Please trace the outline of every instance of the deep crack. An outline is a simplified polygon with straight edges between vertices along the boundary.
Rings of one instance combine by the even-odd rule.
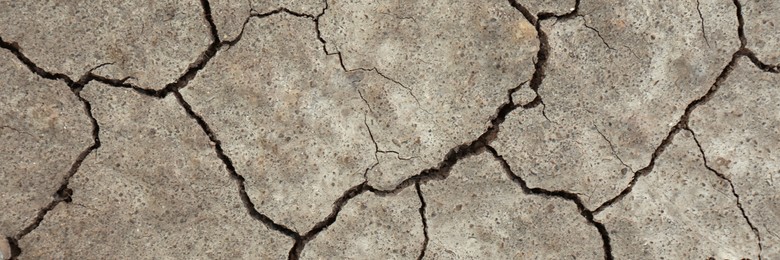
[[[101,146],[99,135],[99,125],[92,113],[91,103],[80,95],[76,88],[72,88],[73,93],[83,104],[85,112],[90,119],[92,127],[91,135],[94,143],[79,154],[60,183],[59,187],[52,196],[53,200],[44,207],[38,210],[33,222],[9,239],[14,249],[11,257],[16,258],[23,252],[19,246],[18,241],[36,229],[42,222],[47,214],[62,202],[70,203],[72,200],[73,190],[68,187],[70,180],[78,171],[83,162],[92,152]]]
[[[423,227],[423,231],[424,239],[420,251],[420,253],[417,258],[418,260],[422,260],[425,255],[429,241],[428,227],[426,215],[426,207],[427,205],[422,192],[419,182],[415,182],[415,189],[421,204],[419,211]]]
[[[341,197],[336,200],[333,204],[331,213],[323,220],[314,225],[314,227],[303,235],[297,238],[289,253],[288,258],[290,260],[298,260],[306,244],[317,236],[318,234],[326,229],[335,222],[341,210],[350,200],[367,191],[375,190],[365,181],[364,182],[352,187],[344,192]]]
[[[522,190],[525,194],[549,197],[554,197],[566,200],[575,203],[581,215],[587,220],[589,224],[595,227],[598,231],[602,240],[605,259],[609,260],[613,259],[611,244],[609,235],[605,225],[595,220],[593,212],[586,208],[580,197],[577,194],[563,190],[548,190],[540,188],[530,188],[525,181],[520,176],[515,174],[506,160],[492,147],[488,145],[486,148],[493,157],[501,164],[504,171],[513,182],[520,186]]]
[[[281,224],[276,223],[269,217],[261,213],[256,209],[254,204],[246,191],[245,178],[237,172],[231,159],[224,152],[221,141],[217,139],[215,134],[202,116],[193,111],[192,107],[187,103],[178,91],[172,91],[173,94],[178,102],[184,109],[189,117],[195,120],[209,139],[213,146],[218,158],[222,161],[231,178],[235,180],[239,193],[243,205],[251,217],[259,221],[272,230],[278,231],[284,235],[296,240],[300,239],[301,235],[295,231]]]

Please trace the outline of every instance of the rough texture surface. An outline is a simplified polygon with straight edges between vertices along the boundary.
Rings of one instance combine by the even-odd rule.
[[[568,127],[548,120],[543,116],[541,107],[528,110],[516,110],[508,115],[494,145],[498,151],[509,151],[503,155],[515,172],[529,182],[530,187],[543,187],[555,190],[565,190],[586,195],[583,199],[589,208],[594,208],[622,189],[622,184],[629,180],[633,171],[615,156],[612,145],[601,133],[597,127],[592,125],[584,125]]]
[[[732,75],[724,83],[719,91],[708,104],[702,106],[691,115],[691,129],[695,132],[707,159],[708,166],[733,182],[735,192],[740,195],[741,203],[745,210],[745,214],[752,220],[752,224],[761,235],[765,259],[780,258],[780,227],[776,224],[780,216],[780,194],[778,187],[780,180],[780,155],[778,151],[780,144],[780,94],[778,87],[780,83],[780,75],[766,73],[754,67],[746,58],[741,58]]]
[[[368,175],[370,183],[385,189],[392,188],[403,179],[441,161],[441,156],[454,146],[473,140],[485,131],[491,116],[496,113],[496,105],[506,102],[508,90],[529,79],[533,71],[533,59],[538,48],[534,27],[506,2],[498,0],[479,2],[461,0],[457,1],[419,2],[387,1],[333,1],[320,20],[322,33],[328,52],[339,53],[346,69],[372,69],[397,82],[397,88],[366,93],[365,97],[370,105],[379,107],[371,111],[371,116],[377,119],[368,121],[380,150],[397,151],[397,156],[380,157],[379,165]]]
[[[776,188],[780,172],[780,88],[777,18],[780,8],[774,1],[743,0],[721,1],[600,0],[378,1],[358,0],[96,1],[0,1],[0,243],[1,258],[20,259],[186,258],[191,259],[470,259],[474,258],[517,259],[780,259],[780,189]]]
[[[497,161],[487,155],[481,155],[476,157],[468,158],[456,164],[447,180],[422,185],[422,192],[427,200],[428,210],[427,217],[430,240],[428,259],[476,259],[480,258],[493,259],[561,259],[565,258],[588,259],[604,258],[596,229],[590,226],[578,213],[575,205],[564,200],[524,194],[521,189],[508,178]]]
[[[348,188],[362,182],[364,173],[375,163],[374,146],[365,122],[365,115],[368,108],[357,90],[364,72],[345,73],[339,66],[337,57],[325,55],[316,37],[316,31],[311,21],[286,14],[280,14],[261,20],[252,20],[247,24],[246,33],[253,34],[264,32],[265,36],[248,38],[217,57],[183,94],[192,104],[195,111],[201,113],[206,121],[212,123],[217,137],[225,143],[226,154],[233,159],[238,173],[247,177],[249,196],[257,203],[256,208],[298,231],[305,232],[330,213],[330,205]]]
[[[112,0],[90,1],[38,1],[22,2],[9,0],[0,2],[0,33],[5,41],[17,43],[26,55],[40,67],[76,78],[102,64],[111,63],[94,72],[118,78],[132,77],[132,81],[147,88],[160,89],[167,83],[176,79],[206,48],[209,43],[208,25],[202,15],[203,11],[196,1],[120,1]]]
[[[90,131],[90,122],[82,104],[66,86],[42,79],[31,73],[8,52],[0,52],[0,77],[3,81],[0,87],[0,181],[0,212],[0,235],[12,236],[20,232],[34,222],[39,209],[47,206],[69,172],[73,163],[82,151],[86,150],[92,142]]]
[[[646,166],[654,150],[679,118],[687,104],[705,93],[739,46],[739,41],[735,32],[737,20],[733,15],[735,6],[725,1],[701,7],[708,25],[722,29],[707,31],[707,42],[701,30],[695,2],[668,5],[663,1],[649,1],[640,6],[632,1],[619,5],[598,1],[588,1],[581,6],[583,15],[545,25],[544,29],[550,33],[550,59],[545,83],[539,88],[546,105],[546,115],[563,128],[599,128],[614,145],[618,157],[635,170]]]
[[[617,259],[656,259],[667,257],[674,259],[705,259],[712,256],[718,259],[757,259],[758,241],[743,217],[732,193],[728,182],[707,169],[698,147],[689,131],[677,135],[665,153],[658,159],[655,169],[638,182],[633,191],[620,202],[607,209],[598,217],[607,227],[614,240],[613,253]]]
[[[777,19],[780,14],[780,2],[776,1],[746,0],[741,0],[744,11],[745,27],[745,35],[748,41],[748,47],[756,51],[758,57],[766,63],[772,64],[776,64],[780,63],[780,21]]]
[[[419,253],[422,248],[421,244],[424,239],[423,228],[418,211],[421,204],[414,189],[406,189],[398,194],[380,197],[373,194],[365,194],[353,199],[343,208],[337,221],[308,245],[307,250],[302,253],[302,259],[326,259],[330,258],[345,259],[414,259]]]
[[[85,161],[78,174],[71,179],[70,187],[74,190],[71,203],[62,203],[50,212],[45,222],[29,235],[19,241],[22,248],[26,248],[24,258],[32,259],[51,258],[73,259],[98,258],[132,258],[139,255],[139,249],[143,248],[145,257],[164,256],[174,258],[253,258],[282,258],[286,253],[285,245],[291,241],[281,235],[255,223],[243,208],[235,187],[221,161],[216,157],[208,139],[172,98],[161,100],[141,96],[128,90],[114,89],[91,83],[84,91],[84,98],[93,101],[95,118],[101,123],[101,137],[105,144]],[[251,246],[257,250],[243,250]]]

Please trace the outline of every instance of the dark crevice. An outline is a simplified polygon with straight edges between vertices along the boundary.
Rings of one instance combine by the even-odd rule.
[[[286,236],[297,240],[301,238],[301,235],[286,226],[277,223],[267,216],[257,211],[254,204],[246,191],[245,178],[237,172],[231,159],[225,153],[222,147],[222,143],[216,136],[210,127],[201,116],[194,112],[190,104],[185,101],[181,94],[177,91],[172,91],[179,104],[185,109],[188,116],[196,121],[212,143],[218,158],[222,161],[230,175],[231,178],[235,180],[243,206],[245,207],[251,217],[261,222],[268,228],[279,232]]]
[[[89,82],[93,80],[115,87],[119,87],[132,89],[144,95],[160,98],[163,98],[171,92],[184,88],[206,65],[216,54],[221,47],[227,45],[231,45],[235,43],[231,41],[223,42],[220,41],[217,29],[212,17],[210,5],[207,0],[201,0],[201,5],[203,9],[203,14],[209,28],[211,41],[210,45],[199,56],[195,62],[191,63],[186,71],[173,82],[167,84],[160,90],[144,88],[125,82],[134,77],[127,77],[123,79],[114,79],[92,73],[94,68],[81,77],[78,82],[73,81],[69,76],[61,73],[52,73],[45,70],[35,64],[27,57],[21,53],[20,48],[16,43],[4,41],[0,36],[0,48],[6,49],[10,51],[34,73],[46,79],[57,80],[64,81],[70,88],[83,88]],[[97,68],[111,63],[106,63],[95,67]]]
[[[757,67],[763,71],[773,73],[780,73],[780,64],[775,65],[771,65],[763,62],[758,58],[754,51],[750,50],[747,46],[747,40],[746,35],[744,29],[744,18],[742,14],[742,7],[741,3],[737,0],[733,0],[734,5],[735,5],[737,10],[738,28],[738,33],[740,41],[740,50],[744,56],[748,57],[751,62]]]
[[[18,246],[18,241],[36,229],[42,222],[47,214],[62,202],[70,203],[72,200],[73,191],[69,186],[70,179],[77,173],[81,165],[90,153],[101,146],[99,135],[100,130],[98,122],[94,117],[92,111],[91,103],[80,95],[78,91],[80,87],[72,87],[71,89],[74,94],[83,104],[85,112],[89,118],[92,126],[91,132],[93,143],[79,154],[60,183],[59,187],[52,196],[53,200],[44,207],[39,209],[32,223],[10,238],[12,244],[17,245],[16,254],[12,254],[13,259],[23,252]]]
[[[509,0],[510,4],[523,14],[524,17],[531,23],[535,25],[540,42],[540,46],[535,64],[535,70],[529,82],[529,87],[534,91],[536,95],[534,99],[526,104],[515,104],[511,95],[521,88],[527,82],[522,82],[515,87],[507,91],[507,101],[498,107],[495,115],[490,118],[490,126],[479,137],[472,141],[457,146],[448,151],[441,162],[436,166],[423,170],[419,173],[408,178],[402,181],[391,190],[376,190],[375,193],[382,194],[392,194],[404,189],[416,183],[431,180],[439,180],[447,178],[451,169],[458,161],[467,157],[481,153],[487,145],[496,139],[501,125],[505,120],[507,115],[518,108],[529,109],[534,108],[540,105],[544,106],[543,100],[539,94],[538,90],[542,83],[545,76],[544,71],[548,59],[549,48],[546,34],[541,30],[539,21],[523,6],[513,0]],[[578,12],[576,7],[572,12],[565,14],[559,17],[571,17]],[[323,43],[324,45],[324,40],[318,35]],[[579,0],[576,5],[579,6]]]
[[[561,20],[566,20],[571,19],[579,15],[580,0],[576,0],[575,3],[575,7],[569,12],[562,14],[558,14],[547,12],[540,12],[537,16],[539,20],[544,20],[552,18],[555,18]],[[510,2],[514,2],[514,0],[510,0]]]
[[[710,47],[709,41],[707,35],[705,27],[705,21],[702,13],[700,7],[700,1],[698,0],[696,0],[696,7],[700,20],[701,28],[703,37],[707,46]]]
[[[423,231],[424,239],[421,248],[420,253],[417,259],[422,260],[425,255],[429,241],[428,227],[426,215],[426,207],[427,205],[422,192],[419,181],[415,185],[416,191],[421,204],[419,211],[423,227]]]
[[[343,193],[341,197],[336,200],[333,204],[331,213],[323,220],[314,225],[314,227],[303,235],[296,239],[296,240],[288,255],[288,259],[293,260],[299,259],[302,252],[306,244],[317,236],[318,234],[326,229],[335,222],[341,210],[350,200],[367,191],[373,190],[373,187],[364,182],[349,189]]]
[[[756,67],[765,72],[776,73],[780,73],[780,64],[776,65],[770,65],[765,63],[760,60],[752,50],[746,49],[745,48],[744,53],[744,54]]]
[[[73,88],[75,82],[71,78],[64,74],[60,73],[53,73],[49,72],[38,66],[22,53],[20,48],[17,43],[13,42],[6,42],[0,35],[0,47],[9,51],[32,72],[41,77],[46,79],[65,82],[69,87]]]
[[[695,142],[699,150],[705,166],[709,171],[713,173],[718,177],[728,183],[732,194],[736,199],[736,204],[741,213],[743,218],[749,226],[757,238],[759,252],[758,253],[758,260],[762,259],[762,255],[763,247],[762,239],[758,229],[754,225],[747,215],[745,210],[742,205],[740,196],[736,191],[735,187],[732,181],[727,177],[723,174],[717,171],[713,168],[709,166],[707,158],[702,146],[697,137],[694,131],[689,128],[684,129],[689,131],[692,135]]]
[[[595,227],[599,233],[603,244],[604,255],[605,259],[613,259],[611,244],[609,235],[605,225],[595,220],[593,212],[586,208],[580,197],[574,193],[562,190],[548,190],[540,188],[530,188],[522,178],[514,173],[507,161],[492,147],[488,145],[486,148],[489,152],[502,166],[505,172],[512,181],[521,187],[522,191],[526,194],[547,197],[553,197],[563,199],[575,203],[581,215],[587,220],[589,224]]]
[[[208,0],[201,0],[201,5],[203,9],[203,13],[204,17],[208,24],[212,43],[219,43],[220,39],[218,31],[214,21],[213,20],[212,12],[211,9],[210,4]]]
[[[743,49],[747,47],[747,41],[744,29],[744,19],[742,13],[742,7],[741,3],[737,0],[733,0],[733,2],[736,8],[736,14],[738,22],[738,29],[737,29],[739,40],[740,38],[740,48]]]

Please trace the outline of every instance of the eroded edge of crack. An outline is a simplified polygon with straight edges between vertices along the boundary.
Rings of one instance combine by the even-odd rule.
[[[736,199],[736,205],[740,211],[743,218],[757,238],[758,248],[759,250],[758,255],[758,259],[761,260],[762,258],[763,244],[761,236],[759,230],[755,226],[747,215],[745,210],[742,205],[740,195],[736,191],[735,186],[730,178],[719,172],[710,166],[709,166],[706,154],[702,146],[697,137],[696,133],[690,128],[686,126],[685,130],[691,133],[694,140],[702,157],[705,168],[722,180],[726,181],[729,185],[732,194]]]
[[[548,190],[541,188],[530,188],[524,179],[514,173],[509,164],[497,151],[496,149],[487,144],[486,149],[492,156],[496,160],[501,164],[502,168],[507,175],[515,184],[519,185],[524,193],[530,195],[534,195],[546,197],[554,197],[566,200],[574,203],[579,211],[580,215],[582,215],[590,225],[594,226],[598,231],[602,241],[602,247],[604,251],[604,257],[609,260],[613,259],[611,244],[609,234],[604,224],[595,220],[593,212],[586,208],[581,198],[577,194],[563,190]]]
[[[281,224],[277,223],[267,216],[261,213],[256,209],[254,204],[246,191],[245,178],[237,172],[231,159],[227,156],[222,147],[222,143],[216,136],[204,118],[195,112],[178,91],[172,91],[173,94],[180,105],[185,111],[190,118],[194,119],[209,139],[217,156],[223,163],[230,176],[236,183],[243,206],[251,217],[259,221],[265,226],[270,229],[280,233],[295,240],[299,240],[302,236],[295,231]]]

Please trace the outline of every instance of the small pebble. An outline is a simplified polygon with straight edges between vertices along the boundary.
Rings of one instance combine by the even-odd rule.
[[[1,238],[0,239],[0,260],[5,260],[10,259],[11,255],[11,250],[10,245],[7,239],[8,238],[3,237]]]

